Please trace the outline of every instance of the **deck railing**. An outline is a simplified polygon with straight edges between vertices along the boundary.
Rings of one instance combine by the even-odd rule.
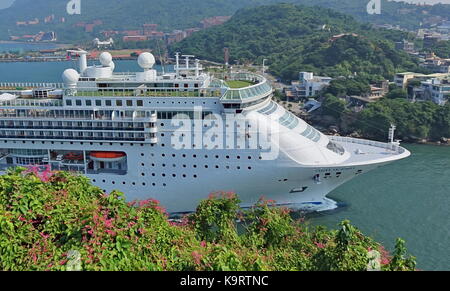
[[[26,90],[24,89],[43,88],[47,88],[60,89],[64,88],[64,84],[62,83],[46,83],[34,82],[28,83],[18,82],[0,82],[0,90],[15,90],[19,89]]]
[[[392,151],[396,153],[401,154],[405,152],[405,149],[396,144],[386,143],[375,141],[362,139],[358,139],[349,137],[333,136],[329,136],[330,140],[341,143],[351,143],[356,144],[367,145],[376,147]]]
[[[75,89],[66,89],[64,93],[67,96],[92,97],[222,97],[222,90],[219,88],[152,88],[77,88]]]

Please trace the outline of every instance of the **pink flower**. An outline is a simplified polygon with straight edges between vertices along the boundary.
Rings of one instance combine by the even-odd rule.
[[[323,243],[315,242],[314,243],[317,247],[321,249],[326,247],[325,246]]]
[[[202,264],[201,263],[202,255],[195,251],[193,251],[192,254],[193,260],[194,258],[194,263],[198,265]]]
[[[206,247],[207,245],[206,241],[203,241],[199,244],[203,247]]]
[[[112,236],[115,236],[116,234],[116,232],[110,230],[106,230],[106,233]]]

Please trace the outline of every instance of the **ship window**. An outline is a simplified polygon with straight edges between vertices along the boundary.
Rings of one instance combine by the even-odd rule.
[[[68,106],[72,106],[72,100],[66,100],[66,105]]]
[[[143,105],[143,100],[137,100],[137,106],[142,107]]]
[[[102,104],[101,100],[95,100],[96,107],[97,106],[101,106]]]
[[[122,106],[123,104],[122,105],[122,100],[116,100],[116,106]]]
[[[133,101],[131,100],[126,100],[126,105],[130,107],[131,106],[133,106]]]
[[[112,104],[111,100],[106,100],[105,103],[106,106],[112,106]]]
[[[81,106],[82,105],[82,101],[80,100],[76,100],[76,106]]]
[[[87,106],[92,106],[92,101],[91,100],[87,100],[85,101],[86,105]]]

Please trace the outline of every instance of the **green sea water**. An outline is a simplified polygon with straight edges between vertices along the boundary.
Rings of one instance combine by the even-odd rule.
[[[366,234],[371,236],[391,250],[393,249],[396,237],[400,237],[406,240],[409,252],[417,258],[418,268],[424,270],[450,270],[450,147],[421,145],[405,145],[412,153],[411,157],[378,169],[356,178],[332,192],[329,197],[346,205],[337,210],[325,213],[314,215],[308,219],[313,225],[325,225],[331,228],[336,228],[338,223],[344,219],[348,219]]]
[[[338,223],[344,219],[348,219],[365,233],[372,236],[378,241],[382,242],[387,248],[392,250],[396,238],[400,237],[406,240],[408,249],[417,259],[419,268],[425,270],[450,270],[450,147],[429,146],[421,145],[405,145],[413,154],[409,158],[378,169],[374,171],[356,178],[332,192],[330,197],[347,205],[335,211],[314,215],[307,219],[314,225],[325,225],[331,228],[336,228]],[[0,63],[0,82],[61,82],[61,74],[64,69],[77,66],[75,62],[53,62],[49,63]],[[135,61],[117,61],[116,66],[116,71],[135,71],[139,69]]]

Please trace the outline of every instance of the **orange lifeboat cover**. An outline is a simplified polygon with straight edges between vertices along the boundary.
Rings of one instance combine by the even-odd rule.
[[[97,158],[106,159],[114,159],[124,157],[126,156],[126,154],[122,152],[92,152],[91,151],[90,156]]]

